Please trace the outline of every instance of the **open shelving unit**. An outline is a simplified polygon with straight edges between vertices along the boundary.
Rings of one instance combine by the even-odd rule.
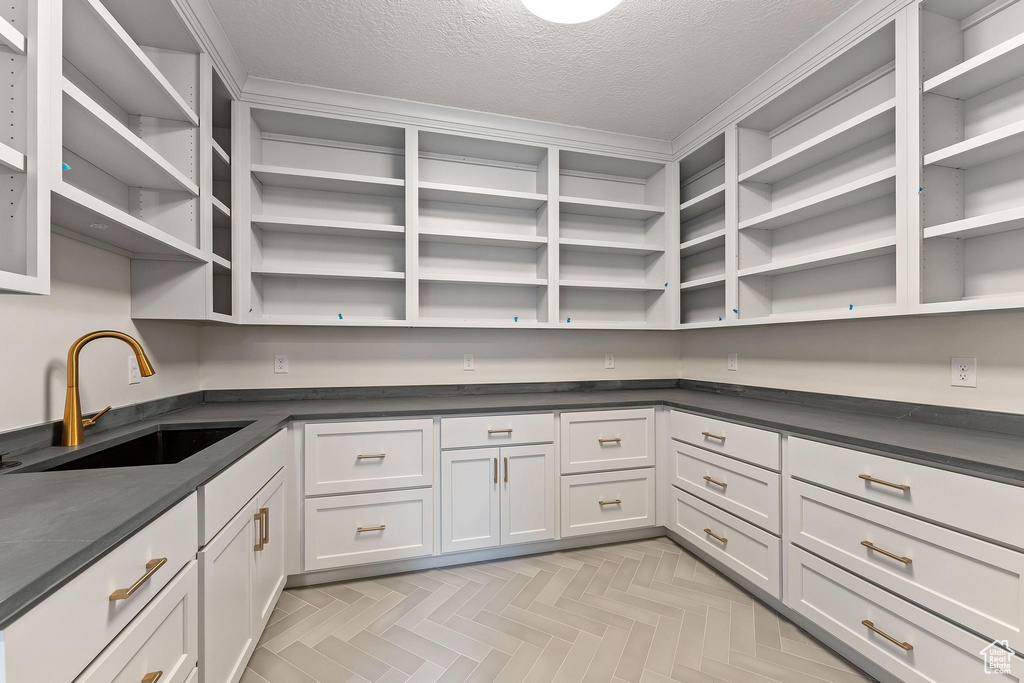
[[[562,150],[559,154],[558,175],[559,198],[558,241],[559,326],[664,327],[670,324],[668,308],[670,282],[666,256],[669,232],[666,208],[668,199],[668,167],[663,163]]]
[[[728,184],[735,172],[726,158],[726,134],[722,132],[687,155],[679,161],[680,194],[680,242],[679,247],[680,269],[680,311],[678,323],[684,326],[701,326],[707,324],[720,324],[727,320],[727,235],[730,223],[734,226],[733,210],[727,210]]]
[[[904,222],[896,203],[901,155],[895,142],[900,125],[896,24],[895,20],[852,45],[742,119],[738,125],[737,321],[758,322],[849,317],[898,312],[899,234]]]
[[[1024,52],[1024,3],[1004,0],[925,0],[921,6],[921,142],[924,169],[920,199],[920,307],[926,312],[1024,306]]]

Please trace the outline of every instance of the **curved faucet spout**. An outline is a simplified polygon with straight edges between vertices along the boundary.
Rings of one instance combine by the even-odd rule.
[[[77,446],[82,444],[84,429],[93,426],[100,415],[110,409],[109,407],[89,420],[83,420],[79,390],[79,355],[83,347],[95,339],[110,338],[121,340],[131,347],[137,358],[141,376],[146,377],[153,376],[155,372],[140,344],[128,334],[110,330],[101,330],[84,335],[75,341],[71,346],[68,353],[67,366],[68,379],[61,444],[63,446]]]

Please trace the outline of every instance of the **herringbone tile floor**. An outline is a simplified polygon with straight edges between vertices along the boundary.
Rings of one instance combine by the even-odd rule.
[[[564,682],[805,683],[865,683],[869,679],[783,618],[665,538],[643,541],[290,590],[284,592],[243,678],[243,683],[312,683],[440,681],[445,683],[499,681]]]

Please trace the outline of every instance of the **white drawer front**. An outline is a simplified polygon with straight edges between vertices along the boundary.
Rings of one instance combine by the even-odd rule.
[[[994,482],[845,448],[797,438],[789,438],[789,463],[790,475],[876,503],[1024,549],[1024,496],[1024,488]]]
[[[433,423],[431,419],[416,420],[312,424],[305,425],[304,443],[305,493],[309,495],[373,491],[433,485]]]
[[[775,597],[781,596],[780,539],[689,494],[673,488],[671,492],[673,496],[670,528],[705,551],[722,563]]]
[[[198,660],[198,566],[193,560],[118,636],[77,679],[74,683],[139,683],[147,674],[161,673],[160,682],[183,683],[195,672]]]
[[[719,455],[672,440],[673,485],[708,501],[750,522],[777,534],[781,533],[780,475],[724,456]]]
[[[493,415],[474,417],[462,417],[442,418],[441,423],[441,445],[443,449],[452,448],[498,446],[518,444],[545,443],[554,441],[554,417],[552,413],[539,414]]]
[[[620,472],[599,473],[565,476],[561,477],[561,536],[566,537],[652,526],[655,522],[655,469],[649,468]]]
[[[672,438],[777,471],[781,471],[780,434],[698,415],[673,410],[670,415],[670,429]]]
[[[655,409],[645,409],[563,413],[560,417],[560,435],[561,469],[562,474],[613,470],[626,468],[653,467],[655,463]]]
[[[799,481],[790,482],[788,513],[792,540],[813,552],[993,639],[1007,640],[1015,650],[1024,650],[1020,628],[1024,620],[1024,554],[927,523]],[[866,541],[879,550],[863,546]],[[891,553],[903,559],[892,558],[884,553]]]
[[[1018,676],[986,674],[981,653],[990,643],[967,632],[794,546],[790,546],[787,599],[788,605],[907,683],[953,683],[1009,683],[1019,681]],[[864,620],[898,641],[913,648],[908,651],[868,628]],[[1018,658],[1012,665],[1017,669],[1022,660]]]
[[[433,549],[433,502],[431,489],[410,490],[306,499],[304,521],[305,567],[307,571],[430,555]]]
[[[197,512],[196,495],[192,494],[125,541],[12,624],[4,633],[7,662],[7,683],[37,683],[41,681],[70,681],[83,670],[186,564],[195,559],[197,548]],[[147,573],[149,577],[130,597],[112,601],[109,596],[117,590],[129,588]],[[167,561],[158,567],[157,562],[164,557]]]

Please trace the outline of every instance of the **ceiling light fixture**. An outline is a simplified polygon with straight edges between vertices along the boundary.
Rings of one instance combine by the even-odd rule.
[[[542,19],[555,23],[570,24],[580,23],[592,20],[604,15],[620,4],[622,0],[521,0],[522,4],[531,12]]]

